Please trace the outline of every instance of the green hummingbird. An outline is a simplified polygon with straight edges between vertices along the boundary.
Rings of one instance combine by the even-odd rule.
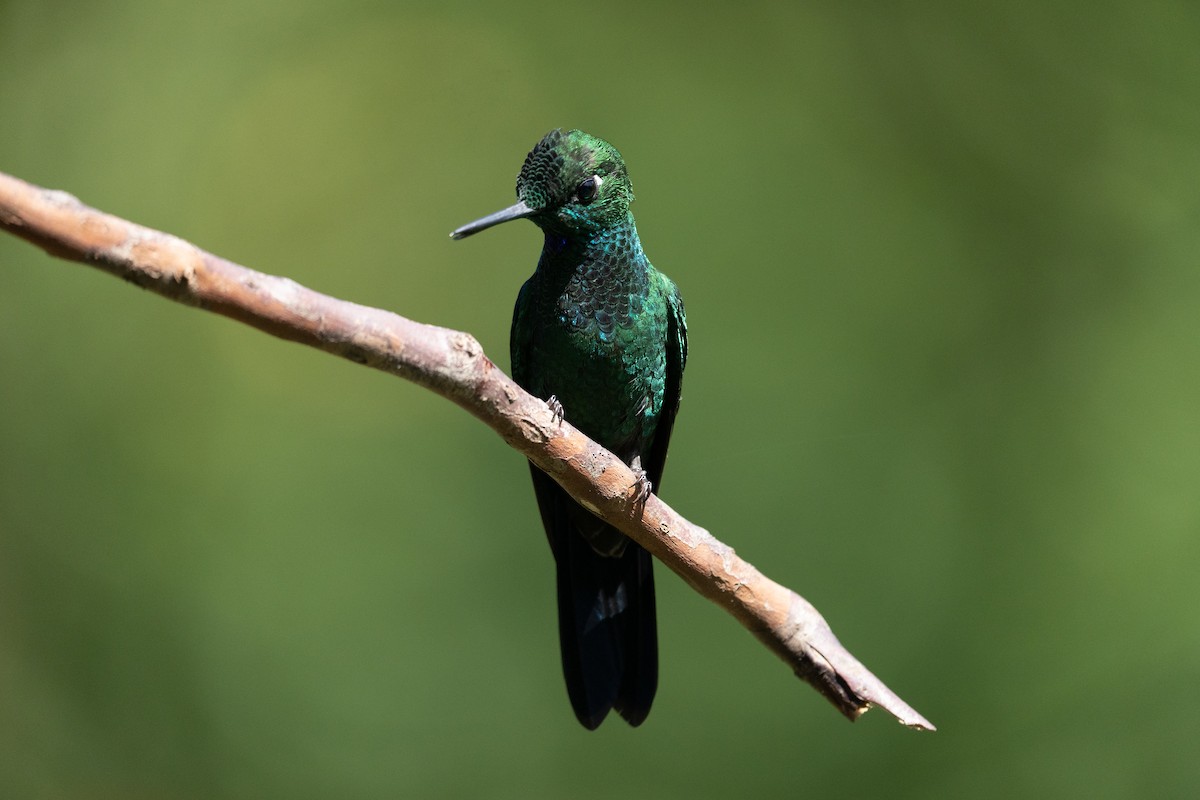
[[[544,136],[528,154],[516,182],[517,204],[455,230],[450,237],[460,239],[508,220],[528,218],[544,231],[544,245],[535,271],[522,287],[515,305],[510,342],[513,379],[524,389],[548,402],[554,412],[628,463],[639,479],[639,497],[658,491],[679,401],[687,350],[686,318],[676,284],[652,266],[642,248],[630,208],[633,192],[623,159],[612,144],[581,131],[555,129]],[[537,503],[556,564],[559,631],[563,670],[573,711],[584,727],[595,730],[613,707],[633,727],[645,720],[656,692],[658,665],[652,558],[644,549],[576,503],[551,478],[530,464]]]

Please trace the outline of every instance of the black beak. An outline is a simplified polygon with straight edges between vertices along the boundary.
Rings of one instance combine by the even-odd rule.
[[[467,224],[451,232],[450,236],[453,240],[458,240],[501,223],[516,219],[526,218],[536,213],[535,209],[531,208],[522,201],[510,207]]]

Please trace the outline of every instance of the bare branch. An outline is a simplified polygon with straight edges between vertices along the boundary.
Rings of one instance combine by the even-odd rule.
[[[460,405],[496,431],[502,438],[558,481],[573,497],[646,548],[705,597],[725,609],[852,721],[873,705],[882,706],[908,727],[934,731],[934,726],[892,692],[841,645],[822,616],[803,597],[770,580],[703,529],[687,521],[655,496],[637,504],[635,476],[622,461],[566,423],[557,423],[545,403],[522,390],[486,357],[476,339],[466,333],[418,323],[398,315],[325,296],[290,280],[253,271],[203,251],[185,241],[89,208],[67,193],[41,189],[0,172],[0,226],[59,257],[91,265],[174,300],[228,316],[281,338],[305,344],[417,383]]]

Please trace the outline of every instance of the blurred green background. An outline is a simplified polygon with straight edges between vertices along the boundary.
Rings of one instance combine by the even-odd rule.
[[[723,613],[658,569],[662,676],[655,711],[638,731],[613,720],[591,735],[573,721],[559,671],[551,563],[522,459],[465,412],[411,385],[170,302],[0,235],[0,797],[24,798],[724,797],[803,795],[898,797],[1195,797],[1200,791],[1200,590],[1200,48],[1200,13],[1194,3],[739,3],[704,13],[684,4],[286,2],[81,3],[0,1],[0,169],[330,294],[474,333],[505,368],[512,300],[541,248],[535,226],[516,223],[452,245],[451,228],[509,204],[524,153],[552,126],[580,127],[615,142],[632,170],[640,232],[651,259],[683,288],[693,350],[663,496],[819,608],[851,651],[941,728],[935,735],[908,732],[879,710],[850,725]]]

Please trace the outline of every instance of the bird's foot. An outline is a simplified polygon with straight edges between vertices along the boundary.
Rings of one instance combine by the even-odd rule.
[[[552,422],[556,425],[561,425],[565,417],[564,409],[561,403],[555,395],[551,395],[545,402],[552,414]]]
[[[634,458],[629,467],[634,475],[634,482],[631,501],[634,508],[640,514],[644,511],[647,501],[653,492],[653,488],[646,472],[641,468],[640,456]]]

